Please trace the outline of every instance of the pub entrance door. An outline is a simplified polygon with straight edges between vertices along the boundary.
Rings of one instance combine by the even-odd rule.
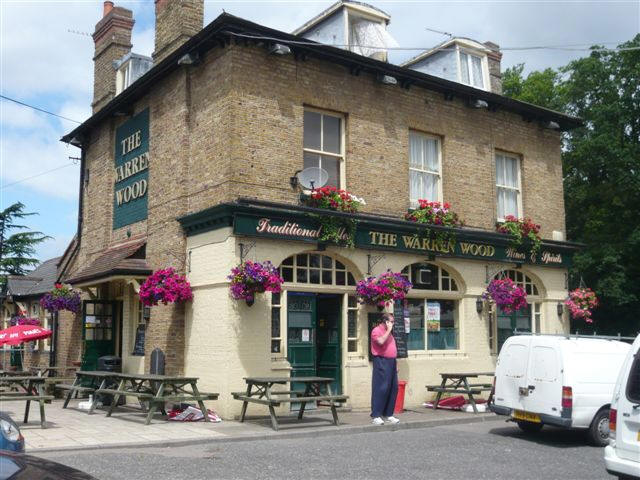
[[[530,333],[532,329],[531,303],[527,307],[512,313],[506,314],[502,312],[497,307],[497,327],[498,353],[506,340],[506,339],[517,333]]]
[[[341,380],[341,338],[342,296],[295,292],[287,292],[287,328],[288,348],[287,357],[292,367],[291,376],[324,376],[334,378],[332,388],[334,393],[341,393],[342,389]],[[292,389],[303,387],[294,383]]]
[[[116,301],[83,301],[83,330],[84,354],[82,365],[82,370],[96,370],[99,357],[107,355],[116,355],[115,346],[115,329],[117,314]]]

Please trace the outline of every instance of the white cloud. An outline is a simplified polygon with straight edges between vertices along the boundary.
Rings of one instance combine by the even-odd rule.
[[[36,253],[35,257],[39,259],[41,262],[52,258],[62,256],[74,235],[61,234],[55,236],[55,237],[44,241],[36,247]]]

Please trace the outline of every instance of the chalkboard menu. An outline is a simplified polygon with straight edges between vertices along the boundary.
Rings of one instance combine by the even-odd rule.
[[[393,312],[395,321],[392,333],[396,342],[397,354],[397,358],[408,358],[407,343],[407,338],[408,336],[405,330],[403,303],[397,300],[394,305],[394,310]],[[379,323],[380,317],[382,316],[382,312],[368,313],[368,340],[369,360],[372,361],[371,342],[371,332]]]
[[[134,356],[145,356],[145,338],[146,328],[145,324],[139,324],[136,331],[135,338],[134,348],[132,354]]]

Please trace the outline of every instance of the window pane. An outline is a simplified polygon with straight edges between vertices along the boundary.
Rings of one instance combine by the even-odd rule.
[[[423,199],[422,178],[421,172],[413,170],[409,170],[410,178],[410,201],[416,201],[419,199]]]
[[[512,215],[518,217],[517,196],[517,191],[513,190],[504,190],[504,211],[505,215]]]
[[[328,152],[339,154],[341,153],[341,118],[328,115],[323,115],[323,146],[322,150]]]
[[[321,150],[321,114],[309,111],[304,111],[304,123],[303,127],[304,131],[304,148],[308,148],[316,150]]]
[[[504,185],[512,187],[517,189],[518,183],[518,162],[516,158],[509,157],[505,157],[505,172]]]
[[[434,138],[424,138],[425,148],[425,169],[434,172],[438,172],[439,170],[438,140]]]
[[[320,270],[316,269],[310,269],[309,272],[310,283],[315,284],[320,284]]]
[[[483,88],[482,62],[480,57],[475,56],[471,56],[472,63],[473,79],[473,85],[479,88]]]
[[[308,152],[304,152],[303,155],[303,168],[315,167],[319,167],[320,165],[320,155],[314,154]]]
[[[271,300],[272,305],[279,305],[280,303],[280,293],[272,293],[272,302]]]
[[[630,369],[626,391],[627,398],[632,402],[636,403],[640,403],[640,356],[636,353],[636,357]]]
[[[280,353],[281,349],[280,347],[281,343],[280,340],[272,340],[271,345],[271,353]]]
[[[312,267],[320,268],[320,255],[314,254],[310,255],[309,256],[309,265]]]
[[[357,297],[352,295],[349,295],[348,298],[348,307],[351,308],[357,308]]]
[[[291,268],[282,268],[282,272],[283,280],[286,282],[292,282],[293,280],[293,269]]]
[[[332,186],[339,187],[340,178],[339,173],[339,159],[332,157],[322,156],[320,166],[327,171],[329,176],[327,184]]]
[[[497,185],[504,185],[504,180],[505,182],[504,175],[504,157],[501,155],[496,155],[496,181]]]
[[[345,272],[343,271],[336,271],[336,285],[345,285],[346,281],[345,280]]]
[[[348,336],[349,338],[353,338],[357,337],[357,311],[355,310],[349,310],[348,313]]]
[[[331,257],[322,255],[322,268],[325,269],[331,269],[332,267],[333,261]]]
[[[322,284],[329,285],[333,284],[332,283],[332,271],[330,270],[323,270],[322,273]]]
[[[407,338],[407,346],[408,350],[424,350],[424,300],[410,299],[408,303],[410,323],[410,332]]]
[[[350,273],[348,273],[348,285],[355,285],[356,283],[354,278],[352,274]]]
[[[497,212],[498,218],[504,219],[506,215],[505,214],[505,196],[504,189],[498,187],[497,192]]]
[[[271,314],[271,336],[276,338],[280,337],[280,307],[272,307]]]
[[[306,283],[308,282],[307,277],[307,270],[298,268],[297,271],[297,276],[296,281],[299,283]]]
[[[305,254],[300,254],[299,256],[298,254],[296,260],[297,266],[307,266],[308,263],[307,262],[308,256]]]
[[[424,156],[423,147],[422,136],[414,132],[410,132],[409,137],[409,151],[410,155],[409,164],[411,168],[423,169],[423,160]]]
[[[442,300],[438,301],[428,300],[430,302],[436,302],[440,304],[440,319],[439,330],[431,331],[428,332],[428,344],[427,346],[429,350],[453,350],[458,349],[458,331],[455,310],[455,301],[446,301]]]
[[[283,260],[282,265],[293,265],[293,257],[288,257],[287,259]]]
[[[358,351],[357,346],[357,340],[349,340],[348,343],[348,352],[356,352]]]
[[[337,269],[345,270],[347,268],[341,262],[336,260],[335,262],[336,266],[336,270]]]
[[[460,52],[460,56],[461,76],[461,81],[466,84],[470,83],[469,75],[468,58],[467,54]]]

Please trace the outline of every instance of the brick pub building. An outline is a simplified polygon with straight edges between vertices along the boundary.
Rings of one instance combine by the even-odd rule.
[[[457,38],[400,66],[388,63],[385,49],[370,49],[373,41],[385,46],[388,14],[359,2],[338,2],[290,35],[224,13],[203,29],[203,1],[156,0],[156,40],[152,59],[131,53],[132,12],[107,1],[95,31],[93,116],[62,139],[81,148],[82,165],[77,243],[69,254],[63,278],[86,294],[82,315],[60,322],[58,363],[76,360],[93,369],[98,355],[121,355],[125,372],[149,372],[150,353],[158,347],[166,354],[166,372],[200,377],[201,389],[221,393],[215,408],[227,419],[239,413],[240,405],[229,394],[244,388],[243,376],[316,374],[333,376],[353,409],[368,409],[370,399],[369,322],[376,310],[356,303],[354,282],[390,270],[406,272],[414,284],[407,302],[394,306],[398,319],[408,318],[407,357],[399,360],[399,377],[409,382],[405,404],[412,407],[425,401],[425,384],[435,382],[440,371],[493,370],[500,344],[516,330],[553,333],[569,331],[568,317],[558,304],[567,296],[567,269],[575,246],[565,241],[560,132],[578,126],[579,120],[500,95],[500,54],[498,45]],[[355,249],[317,242],[317,211],[301,205],[296,173],[311,165],[327,170],[330,182],[367,200],[357,219]],[[227,274],[243,260],[270,261],[281,268],[285,283],[282,295],[259,295],[252,307],[230,298]],[[195,298],[186,304],[143,308],[135,292],[153,270],[171,266],[188,276]],[[466,223],[448,243],[423,239],[420,228],[402,217],[421,198],[448,202]],[[507,274],[527,289],[529,309],[505,316],[478,299],[492,277]],[[542,226],[543,247],[534,257],[509,248],[508,238],[495,232],[496,222],[508,214],[531,218]]]

